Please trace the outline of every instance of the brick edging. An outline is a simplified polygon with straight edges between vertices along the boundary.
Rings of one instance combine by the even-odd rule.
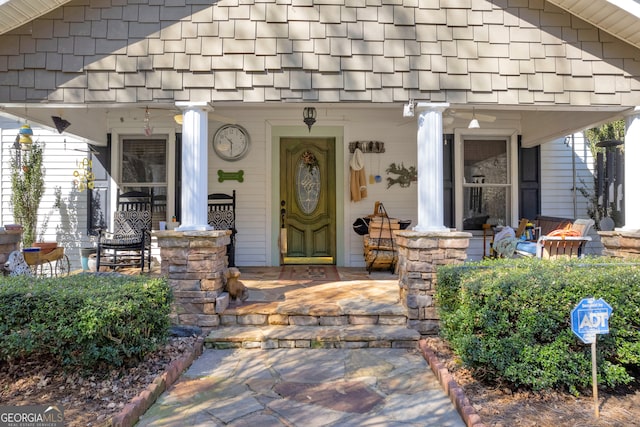
[[[467,427],[487,427],[481,421],[479,416],[464,393],[463,389],[458,385],[449,371],[438,359],[434,352],[429,347],[425,339],[419,340],[419,348],[428,364],[440,383],[443,389],[450,399],[454,406],[461,416]]]
[[[172,361],[163,373],[156,377],[154,381],[145,388],[140,394],[129,401],[120,412],[111,418],[111,427],[133,427],[139,419],[152,405],[161,394],[168,389],[193,362],[198,357],[203,353],[204,337],[202,336],[197,338],[190,352],[178,359]]]

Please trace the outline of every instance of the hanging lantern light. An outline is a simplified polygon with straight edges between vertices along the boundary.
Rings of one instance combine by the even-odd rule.
[[[20,128],[18,137],[19,136],[18,140],[23,150],[27,150],[31,149],[33,131],[29,124],[25,124]]]
[[[310,131],[312,126],[316,121],[316,109],[313,107],[305,107],[303,111],[303,120],[305,124],[307,124],[310,133]]]

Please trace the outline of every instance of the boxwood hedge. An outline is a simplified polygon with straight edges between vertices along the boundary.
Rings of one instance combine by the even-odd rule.
[[[165,279],[139,276],[103,276],[84,274],[64,278],[36,280],[22,277],[4,277],[0,283],[0,360],[9,361],[32,357],[53,357],[62,365],[96,370],[103,366],[119,366],[140,358],[166,340],[168,334],[171,291]]]
[[[591,386],[591,346],[583,344],[571,331],[571,311],[581,299],[588,297],[602,298],[614,308],[609,323],[610,333],[597,336],[598,382],[611,388],[632,382],[640,364],[640,269],[638,265],[605,258],[589,258],[580,260],[550,261],[523,259],[494,260],[455,266],[446,266],[438,269],[436,299],[441,319],[441,333],[465,365],[487,380],[510,385],[515,388],[568,390],[576,395]]]

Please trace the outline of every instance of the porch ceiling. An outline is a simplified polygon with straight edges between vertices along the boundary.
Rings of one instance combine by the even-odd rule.
[[[31,21],[36,18],[45,14],[70,1],[71,0],[0,0],[0,34],[3,34]]]
[[[635,0],[547,0],[547,1],[592,24],[606,32],[640,49],[640,4]]]
[[[464,105],[451,105],[445,116],[458,116],[451,122],[446,122],[444,132],[451,132],[456,128],[466,128],[472,111],[479,115],[488,115],[496,118],[493,122],[480,122],[481,129],[515,129],[522,137],[522,142],[525,147],[535,146],[621,118],[630,109],[625,107],[609,108],[532,108],[528,109],[509,106],[484,109],[480,106]],[[2,108],[4,112],[14,116],[19,120],[27,120],[53,129],[52,115],[61,116],[72,124],[64,132],[97,145],[105,145],[107,133],[114,124],[126,121],[139,123],[142,130],[146,105],[79,106],[40,106],[34,104],[25,109],[25,105]],[[338,103],[336,104],[314,104],[320,111],[324,111],[323,116],[318,118],[319,122],[342,122],[365,117],[373,110],[384,110],[390,112],[386,116],[390,126],[417,126],[417,115],[412,118],[402,117],[403,105],[377,104],[358,104]],[[215,112],[209,115],[210,121],[221,121],[225,117],[240,117],[250,109],[255,116],[264,116],[260,110],[269,109],[274,117],[285,118],[301,116],[301,104],[295,103],[275,106],[268,103],[253,105],[227,103],[229,104],[216,104]],[[180,111],[171,105],[161,106],[148,107],[153,120],[162,122],[180,132],[180,126],[174,122],[173,116]],[[454,111],[468,113],[456,115]]]

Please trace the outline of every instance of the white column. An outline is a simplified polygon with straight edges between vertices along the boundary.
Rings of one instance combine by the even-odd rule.
[[[418,208],[418,224],[412,229],[419,232],[433,232],[450,231],[444,224],[443,187],[443,138],[442,113],[450,105],[441,104],[418,103],[417,108],[419,112],[417,138]]]
[[[624,143],[624,192],[623,196],[625,225],[622,229],[626,231],[631,231],[640,230],[640,198],[640,167],[636,167],[640,162],[640,107],[636,107],[634,113],[626,118],[626,125]]]
[[[208,167],[208,114],[206,110],[206,104],[187,104],[183,108],[182,143],[182,177],[181,200],[181,224],[178,231],[197,230],[210,230],[213,228],[207,224]]]

